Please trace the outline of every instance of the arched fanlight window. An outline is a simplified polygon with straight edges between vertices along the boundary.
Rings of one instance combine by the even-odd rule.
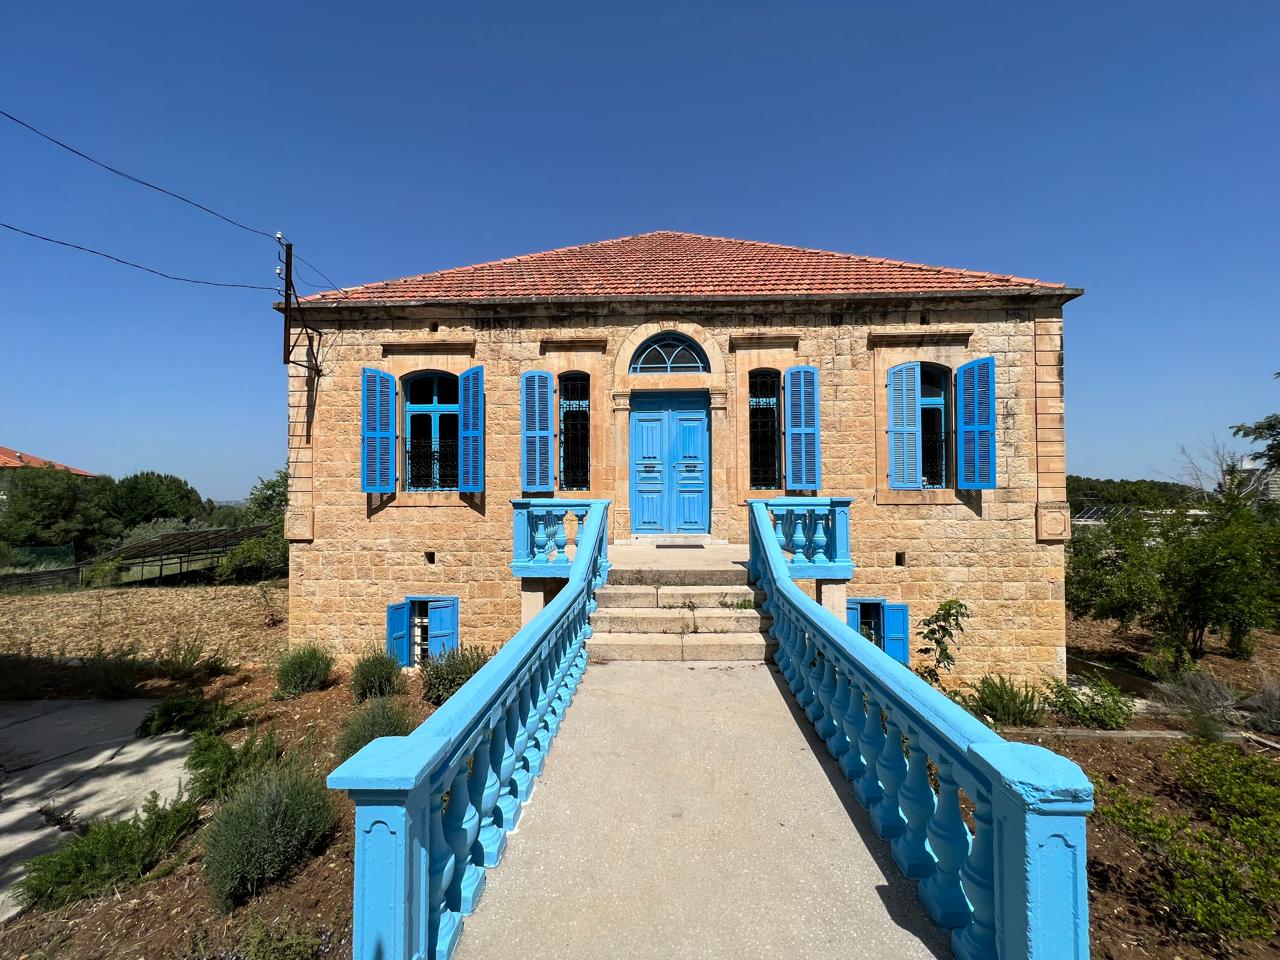
[[[673,332],[665,332],[649,338],[635,352],[630,367],[630,373],[704,373],[708,371],[709,364],[705,353],[697,343],[687,336]]]

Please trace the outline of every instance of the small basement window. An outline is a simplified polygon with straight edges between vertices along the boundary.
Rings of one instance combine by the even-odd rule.
[[[438,657],[459,647],[458,624],[458,598],[451,596],[415,596],[387,606],[387,652],[403,666],[414,666],[429,657]]]
[[[846,602],[846,621],[849,626],[905,666],[909,661],[909,621],[907,604],[888,604],[884,598],[849,598]]]

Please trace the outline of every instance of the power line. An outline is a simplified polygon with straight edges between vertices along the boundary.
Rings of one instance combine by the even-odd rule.
[[[208,286],[260,290],[278,292],[276,287],[236,283],[217,282],[190,278],[173,275],[97,250],[73,243],[45,236],[21,229],[8,223],[0,222],[1,227],[25,236],[99,256],[123,265],[135,268],[166,279]]]
[[[121,170],[103,162],[38,129],[30,124],[1,109],[0,114],[48,141],[98,166],[130,181],[149,188],[197,208],[239,228],[275,240],[274,234],[249,226],[216,211],[196,201]]]
[[[139,185],[149,188],[194,207],[236,227],[271,240],[279,242],[279,237],[275,234],[252,227],[238,221],[192,199],[119,169],[95,158],[72,146],[48,134],[4,110],[0,110],[0,114],[44,139],[101,168]],[[317,267],[297,254],[298,260],[312,269],[335,289],[341,289]]]

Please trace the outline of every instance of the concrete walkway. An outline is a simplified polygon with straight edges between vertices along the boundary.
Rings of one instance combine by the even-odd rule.
[[[555,742],[544,773],[475,914],[466,919],[457,960],[512,956],[574,960],[698,958],[950,957],[946,936],[931,923],[850,792],[847,783],[780,686],[781,677],[762,663],[617,662],[591,664]]]
[[[78,821],[128,816],[139,809],[151,791],[156,791],[163,802],[172,799],[178,791],[191,741],[176,734],[136,740],[134,730],[156,700],[44,700],[0,703],[0,921],[19,910],[13,887],[27,859],[49,850],[67,835],[47,813],[70,814]]]

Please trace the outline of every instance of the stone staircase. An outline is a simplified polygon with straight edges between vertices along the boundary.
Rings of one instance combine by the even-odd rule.
[[[775,645],[764,632],[771,619],[758,608],[763,597],[748,584],[745,568],[724,569],[612,569],[607,584],[596,592],[598,609],[591,617],[593,634],[588,645],[590,658],[603,661],[636,660],[680,660],[693,661],[764,660]]]

